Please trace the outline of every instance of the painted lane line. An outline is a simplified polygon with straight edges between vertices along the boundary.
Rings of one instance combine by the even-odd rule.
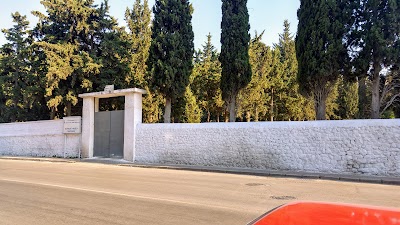
[[[227,210],[232,211],[240,211],[237,209],[235,209],[227,207],[216,205],[204,204],[198,203],[188,202],[177,200],[163,198],[159,198],[146,196],[127,194],[115,192],[97,190],[84,188],[65,186],[53,184],[41,183],[24,181],[12,179],[8,179],[0,178],[0,181],[16,183],[22,184],[33,185],[48,187],[55,188],[59,188],[63,189],[79,191],[90,192],[98,194],[103,194],[119,196],[133,198],[148,200],[156,201],[160,201],[178,204],[183,204],[187,205],[204,207],[209,208],[215,208]]]

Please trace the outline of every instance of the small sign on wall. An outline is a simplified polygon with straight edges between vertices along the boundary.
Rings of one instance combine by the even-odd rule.
[[[73,117],[65,117],[63,118],[64,122],[64,128],[63,133],[66,134],[80,134],[81,132],[81,117],[79,116],[75,116]]]
[[[114,91],[114,85],[106,85],[104,91],[105,92],[106,92],[110,93]]]

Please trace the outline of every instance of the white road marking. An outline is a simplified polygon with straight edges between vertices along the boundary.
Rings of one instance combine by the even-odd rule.
[[[84,188],[65,186],[53,184],[41,183],[24,181],[12,179],[8,179],[0,178],[0,181],[18,183],[22,184],[35,185],[49,187],[65,189],[72,190],[90,192],[99,194],[103,194],[120,196],[132,198],[145,199],[145,200],[162,201],[172,203],[190,205],[195,206],[199,206],[209,208],[211,207],[214,208],[222,209],[232,211],[238,211],[238,209],[235,209],[227,207],[216,205],[205,204],[189,202],[182,201],[163,198],[152,197],[146,196],[127,194],[115,192],[97,190]],[[239,210],[242,211],[244,210]]]

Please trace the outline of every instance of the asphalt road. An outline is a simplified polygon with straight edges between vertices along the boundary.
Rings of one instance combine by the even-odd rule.
[[[0,160],[0,224],[8,225],[33,224],[163,224],[194,224],[243,225],[267,211],[279,205],[295,200],[330,201],[394,207],[400,208],[400,186],[303,179],[258,177],[253,176],[170,170],[125,167],[110,165],[83,163],[62,163],[4,160]]]

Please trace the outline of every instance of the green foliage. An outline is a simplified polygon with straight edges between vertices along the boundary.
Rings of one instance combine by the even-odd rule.
[[[385,111],[382,115],[382,118],[385,119],[395,119],[396,117],[394,110],[389,110]]]
[[[359,114],[358,103],[359,105],[358,96],[358,84],[357,82],[353,82],[346,80],[342,77],[340,77],[338,81],[338,95],[337,102],[338,108],[336,112],[336,115],[341,119],[356,119],[358,114]]]
[[[28,51],[26,49],[29,45],[29,39],[27,38],[29,21],[28,23],[26,16],[22,16],[17,12],[12,14],[13,20],[15,24],[12,28],[2,30],[8,42],[1,47],[1,51],[2,57],[0,61],[1,65],[0,84],[1,82],[0,91],[1,91],[3,100],[0,106],[1,110],[5,114],[2,114],[2,120],[14,122],[21,119],[25,107],[24,98],[24,90],[26,87],[25,80],[29,74],[29,65],[26,60]]]
[[[126,81],[132,85],[139,87],[145,88],[147,85],[147,80],[145,76],[147,71],[147,67],[146,62],[149,56],[149,51],[151,43],[151,12],[148,5],[148,0],[144,0],[143,5],[140,0],[136,0],[132,10],[127,7],[125,14],[125,19],[127,23],[130,32],[129,37],[131,41],[131,45],[132,58],[130,67],[132,71],[132,77],[127,77]],[[131,81],[135,80],[135,82]]]
[[[196,98],[191,90],[189,86],[186,88],[185,97],[185,101],[186,103],[184,113],[184,117],[185,117],[184,121],[188,123],[199,123],[201,122],[202,112],[198,103],[197,102]]]
[[[313,109],[313,107],[304,107],[310,104],[306,102],[310,100],[299,94],[299,86],[297,81],[298,69],[298,62],[296,56],[296,50],[294,38],[290,32],[290,26],[289,22],[285,19],[283,32],[279,36],[279,43],[274,47],[279,50],[281,57],[280,63],[283,68],[282,79],[284,84],[279,97],[281,104],[281,110],[278,114],[277,120],[292,121],[311,120],[315,116],[310,114]]]
[[[84,43],[88,43],[90,38],[90,30],[92,27],[90,23],[90,18],[96,15],[96,10],[93,6],[94,0],[87,0],[83,1],[77,0],[42,0],[41,3],[46,10],[46,15],[37,11],[31,12],[41,20],[35,29],[37,37],[44,41],[51,43],[55,43],[66,42],[70,44],[77,45]]]
[[[266,93],[266,89],[271,85],[267,77],[268,77],[271,71],[272,61],[272,51],[261,40],[264,33],[262,33],[259,35],[256,33],[254,38],[251,39],[250,44],[249,54],[250,58],[250,62],[252,69],[252,78],[248,86],[240,91],[239,98],[239,108],[238,113],[240,118],[244,116],[244,120],[250,122],[251,120],[258,121],[260,120],[260,116],[266,115],[268,110],[266,102],[270,101],[271,97]]]
[[[399,108],[400,104],[400,71],[398,68],[394,68],[388,72],[385,76],[381,76],[380,82],[381,106],[382,106],[381,115],[385,113],[387,111],[395,111],[398,106]]]
[[[242,121],[287,121],[312,120],[316,118],[341,119],[368,118],[370,111],[375,115],[378,107],[378,117],[387,118],[400,117],[400,81],[399,77],[400,27],[399,0],[338,0],[301,0],[301,7],[298,12],[299,22],[298,34],[295,41],[290,31],[290,24],[286,20],[278,43],[271,48],[261,41],[263,33],[250,39],[248,16],[245,0],[223,0],[223,16],[220,55],[213,45],[211,35],[207,35],[207,40],[202,49],[194,51],[191,18],[193,9],[188,0],[157,0],[153,9],[154,20],[152,25],[148,0],[135,0],[132,9],[126,8],[125,16],[128,30],[118,25],[117,20],[110,15],[108,0],[94,6],[94,0],[42,0],[46,13],[33,12],[40,20],[33,30],[29,30],[26,18],[18,13],[11,14],[15,25],[3,31],[8,42],[0,47],[0,122],[39,120],[81,114],[81,100],[76,96],[84,92],[103,90],[105,85],[114,84],[117,89],[137,87],[145,89],[148,93],[143,100],[143,122],[151,123],[163,121],[186,122],[194,123],[218,121],[229,113],[231,122],[238,118]],[[103,110],[124,109],[123,98],[102,100],[101,106]],[[387,69],[387,73],[382,73],[383,68]]]
[[[356,20],[354,26],[355,29],[351,33],[350,40],[353,45],[351,46],[356,52],[353,64],[357,70],[357,74],[361,77],[367,76],[372,82],[371,118],[379,118],[382,104],[380,93],[380,77],[383,68],[389,68],[399,62],[399,47],[400,25],[400,2],[395,0],[359,0],[354,6],[356,14],[355,15]]]
[[[206,120],[204,121],[210,122],[211,120],[215,121],[219,121],[219,117],[223,114],[224,110],[224,103],[222,99],[220,87],[221,77],[221,65],[218,59],[219,54],[213,45],[211,39],[212,39],[211,35],[207,35],[207,41],[203,47],[203,50],[199,50],[197,53],[197,58],[191,78],[191,88],[194,94],[198,100],[199,105],[203,110],[205,114]]]
[[[222,98],[228,103],[230,112],[230,121],[234,123],[236,115],[235,109],[236,98],[240,90],[246,87],[250,83],[252,74],[251,67],[249,60],[249,48],[250,36],[249,31],[250,27],[249,22],[249,16],[247,6],[247,0],[223,0],[222,5],[221,41],[221,52],[220,59],[222,67],[221,84]]]
[[[143,103],[143,121],[146,123],[152,123],[159,122],[162,111],[160,107],[163,103],[162,96],[151,90],[148,83],[149,77],[147,77],[147,67],[146,62],[149,56],[149,51],[151,43],[151,12],[148,5],[148,0],[140,1],[142,0],[136,0],[132,9],[127,8],[125,14],[125,19],[128,25],[129,30],[129,34],[131,58],[129,67],[131,71],[129,76],[124,79],[128,87],[139,87],[145,89],[148,93],[144,96]]]
[[[47,106],[52,110],[51,119],[57,116],[70,116],[72,113],[72,106],[78,104],[78,94],[92,90],[93,80],[93,76],[99,73],[100,65],[96,63],[90,54],[86,51],[90,46],[94,47],[92,42],[95,34],[90,29],[96,26],[91,18],[96,16],[97,11],[93,6],[93,0],[84,1],[72,0],[44,0],[40,2],[46,9],[47,15],[37,12],[32,12],[41,19],[34,30],[35,37],[39,40],[34,45],[43,53],[46,66],[40,73],[46,88],[45,96],[47,100]]]
[[[325,119],[326,105],[326,100],[330,93],[333,85],[340,74],[343,73],[349,59],[346,47],[342,40],[346,34],[346,24],[349,15],[346,12],[344,7],[345,3],[341,1],[330,0],[324,1],[320,0],[316,1],[312,0],[301,0],[301,5],[298,14],[299,21],[298,32],[296,39],[296,52],[299,64],[298,79],[301,92],[306,96],[313,96],[315,102],[317,119]]]
[[[190,5],[188,0],[157,0],[153,8],[154,18],[152,28],[152,39],[150,49],[149,57],[147,62],[148,70],[151,74],[150,84],[153,90],[160,92],[166,99],[166,106],[164,122],[170,122],[170,107],[171,103],[175,103],[180,96],[183,96],[189,83],[189,77],[193,68],[192,60],[194,52],[194,46],[193,42],[194,38],[191,21],[192,17],[191,12]]]
[[[339,83],[341,82],[336,81],[336,82],[331,84],[332,86],[331,90],[326,100],[326,115],[325,113],[326,119],[332,120],[336,120],[341,118],[337,115],[337,112],[339,108],[338,102],[339,94]]]
[[[0,50],[1,55],[0,64],[0,115],[1,113],[0,122],[10,122],[31,120],[44,119],[47,117],[40,115],[45,109],[42,103],[43,96],[36,95],[38,86],[38,79],[32,71],[31,56],[31,50],[30,46],[32,41],[28,28],[29,24],[25,16],[22,16],[17,12],[12,14],[14,25],[12,28],[2,30],[8,42],[2,46]]]

